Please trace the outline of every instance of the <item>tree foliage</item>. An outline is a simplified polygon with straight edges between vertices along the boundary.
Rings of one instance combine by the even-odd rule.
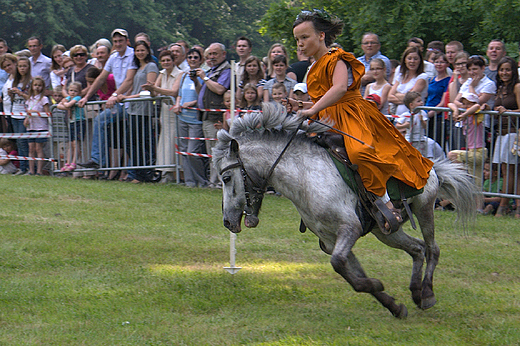
[[[293,52],[296,48],[292,36],[292,23],[300,10],[317,8],[326,10],[335,14],[345,22],[345,28],[342,36],[336,41],[347,50],[362,56],[360,45],[361,36],[366,32],[373,32],[379,35],[382,43],[382,52],[389,57],[398,59],[405,48],[407,40],[412,37],[421,37],[426,43],[437,40],[447,43],[453,40],[462,42],[466,50],[475,53],[485,53],[488,42],[493,39],[505,40],[510,56],[517,56],[520,33],[515,27],[520,20],[520,0],[402,0],[398,1],[388,0],[357,1],[353,0],[339,1],[307,0],[303,1],[293,0],[282,0],[281,2],[273,3],[261,20],[261,33],[287,45]]]
[[[90,45],[103,36],[108,38],[112,30],[118,27],[127,29],[131,37],[140,32],[147,32],[151,37],[153,46],[157,48],[183,38],[191,44],[199,43],[207,45],[213,42],[222,42],[228,46],[232,45],[238,36],[245,35],[254,41],[257,49],[265,50],[268,45],[267,38],[260,36],[258,22],[267,9],[271,0],[264,2],[249,0],[201,0],[196,2],[180,0],[120,0],[115,2],[96,0],[49,0],[27,1],[0,0],[0,37],[6,39],[13,50],[23,49],[27,38],[34,36],[40,36],[48,53],[52,45],[59,43],[69,47],[78,44]]]

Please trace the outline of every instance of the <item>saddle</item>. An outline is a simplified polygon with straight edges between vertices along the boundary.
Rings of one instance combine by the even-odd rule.
[[[361,205],[355,209],[363,227],[363,234],[368,233],[373,227],[375,222],[384,234],[390,234],[396,232],[400,227],[400,225],[406,221],[405,217],[401,217],[402,221],[398,221],[395,214],[403,215],[403,208],[406,212],[406,216],[410,221],[413,228],[416,229],[416,225],[409,205],[407,199],[423,192],[423,189],[415,189],[395,178],[391,177],[387,183],[387,190],[390,198],[395,206],[401,209],[390,209],[383,203],[379,197],[370,192],[365,189],[358,171],[358,166],[354,164],[350,161],[344,143],[343,135],[330,132],[326,132],[314,137],[317,144],[327,149],[337,168],[344,180],[349,186],[358,196]],[[390,227],[385,227],[385,223]]]

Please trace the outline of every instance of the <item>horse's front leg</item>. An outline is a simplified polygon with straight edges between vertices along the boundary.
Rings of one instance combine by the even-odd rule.
[[[350,256],[352,248],[361,235],[361,229],[350,226],[340,226],[335,245],[331,257],[331,264],[336,272],[342,276],[353,288],[355,291],[360,292],[372,293],[379,292],[384,290],[383,284],[379,280],[372,278],[368,278],[364,275],[358,275],[359,271],[355,267],[360,266],[356,259],[354,263],[349,263],[349,259],[356,258]]]

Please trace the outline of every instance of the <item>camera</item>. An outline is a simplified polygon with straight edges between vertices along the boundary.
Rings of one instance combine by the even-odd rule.
[[[197,70],[190,70],[189,74],[190,78],[195,78],[197,75]]]

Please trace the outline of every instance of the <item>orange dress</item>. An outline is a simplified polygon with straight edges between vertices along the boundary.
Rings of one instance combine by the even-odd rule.
[[[359,88],[361,78],[365,71],[364,65],[351,54],[340,49],[334,48],[316,61],[309,71],[307,79],[308,93],[315,104],[332,86],[332,80],[335,67],[339,60],[344,60],[349,65],[353,75],[353,82],[343,97],[333,105],[319,112],[315,117],[323,119],[329,118],[335,122],[334,127],[371,145],[374,149],[360,143],[344,135],[345,145],[351,162],[358,165],[361,178],[366,189],[378,196],[384,196],[386,189],[386,183],[391,176],[417,189],[424,187],[433,164],[430,160],[424,158],[418,150],[413,147],[393,125],[378,109],[375,104],[362,98]]]

